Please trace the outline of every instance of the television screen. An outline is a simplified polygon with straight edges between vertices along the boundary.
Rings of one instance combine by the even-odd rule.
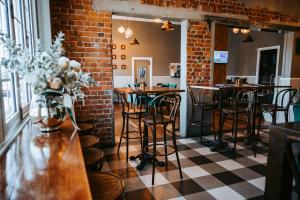
[[[227,63],[228,61],[228,51],[214,51],[214,63]]]

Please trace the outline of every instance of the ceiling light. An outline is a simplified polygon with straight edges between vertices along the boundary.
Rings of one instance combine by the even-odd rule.
[[[175,30],[173,25],[170,21],[166,20],[168,21],[165,21],[161,27],[161,30],[164,31],[171,31]]]
[[[125,32],[125,28],[122,26],[121,25],[118,29],[119,34],[120,33],[124,33]]]
[[[157,23],[159,23],[163,21],[159,18],[157,18],[153,20]]]
[[[139,45],[140,44],[136,37],[135,37],[131,43],[129,44],[134,45]]]
[[[237,33],[241,30],[238,28],[234,28],[232,29],[233,33]]]
[[[131,37],[132,37],[133,33],[132,29],[128,27],[127,29],[126,27],[125,34],[125,38],[127,38],[127,39]]]
[[[241,29],[241,33],[246,34],[248,34],[250,31],[250,29]]]

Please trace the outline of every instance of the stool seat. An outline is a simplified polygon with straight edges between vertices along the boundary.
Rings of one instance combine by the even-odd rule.
[[[81,135],[80,138],[80,142],[82,149],[94,146],[95,145],[98,143],[99,143],[99,138],[95,136],[91,135]]]
[[[77,124],[80,129],[79,131],[78,129],[78,133],[81,134],[91,134],[92,128],[93,130],[93,125],[90,123],[79,123]]]
[[[91,116],[87,115],[76,115],[76,122],[79,123],[93,123],[94,120]]]
[[[92,169],[101,169],[103,163],[104,155],[103,151],[95,148],[85,148],[87,149],[83,149],[83,155],[85,164],[87,168]]]
[[[124,181],[118,176],[114,174],[110,173],[101,172],[99,173],[88,173],[88,178],[91,191],[92,195],[93,200],[113,200],[122,199],[125,187]]]

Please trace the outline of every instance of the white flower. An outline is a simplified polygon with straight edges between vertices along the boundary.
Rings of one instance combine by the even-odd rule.
[[[63,84],[61,79],[57,77],[55,78],[53,78],[51,82],[49,84],[50,88],[53,89],[59,89],[62,85]]]
[[[71,60],[70,63],[70,65],[72,68],[73,69],[76,71],[80,71],[81,64],[78,62],[74,60]]]
[[[66,68],[68,65],[70,61],[69,58],[63,56],[59,58],[58,61],[58,65],[64,68]]]

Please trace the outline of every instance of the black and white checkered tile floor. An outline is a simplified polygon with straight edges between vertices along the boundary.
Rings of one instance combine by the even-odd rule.
[[[102,171],[110,171],[121,176],[124,180],[126,185],[126,199],[155,199],[159,200],[172,199],[220,199],[224,200],[253,199],[263,199],[266,172],[267,152],[265,148],[258,146],[257,150],[258,154],[255,158],[251,149],[245,146],[240,142],[237,146],[237,153],[236,160],[232,159],[231,152],[226,151],[219,153],[211,152],[208,147],[203,146],[199,144],[199,138],[189,138],[185,139],[178,139],[179,155],[184,179],[180,180],[175,154],[168,156],[168,171],[163,167],[156,167],[155,181],[155,185],[152,186],[151,181],[152,165],[148,165],[141,171],[137,171],[136,166],[140,161],[130,161],[127,163],[125,159],[125,146],[121,146],[121,152],[118,157],[117,148],[104,149],[105,157],[105,163]],[[136,155],[140,153],[140,145],[136,143],[130,146],[130,155]]]

